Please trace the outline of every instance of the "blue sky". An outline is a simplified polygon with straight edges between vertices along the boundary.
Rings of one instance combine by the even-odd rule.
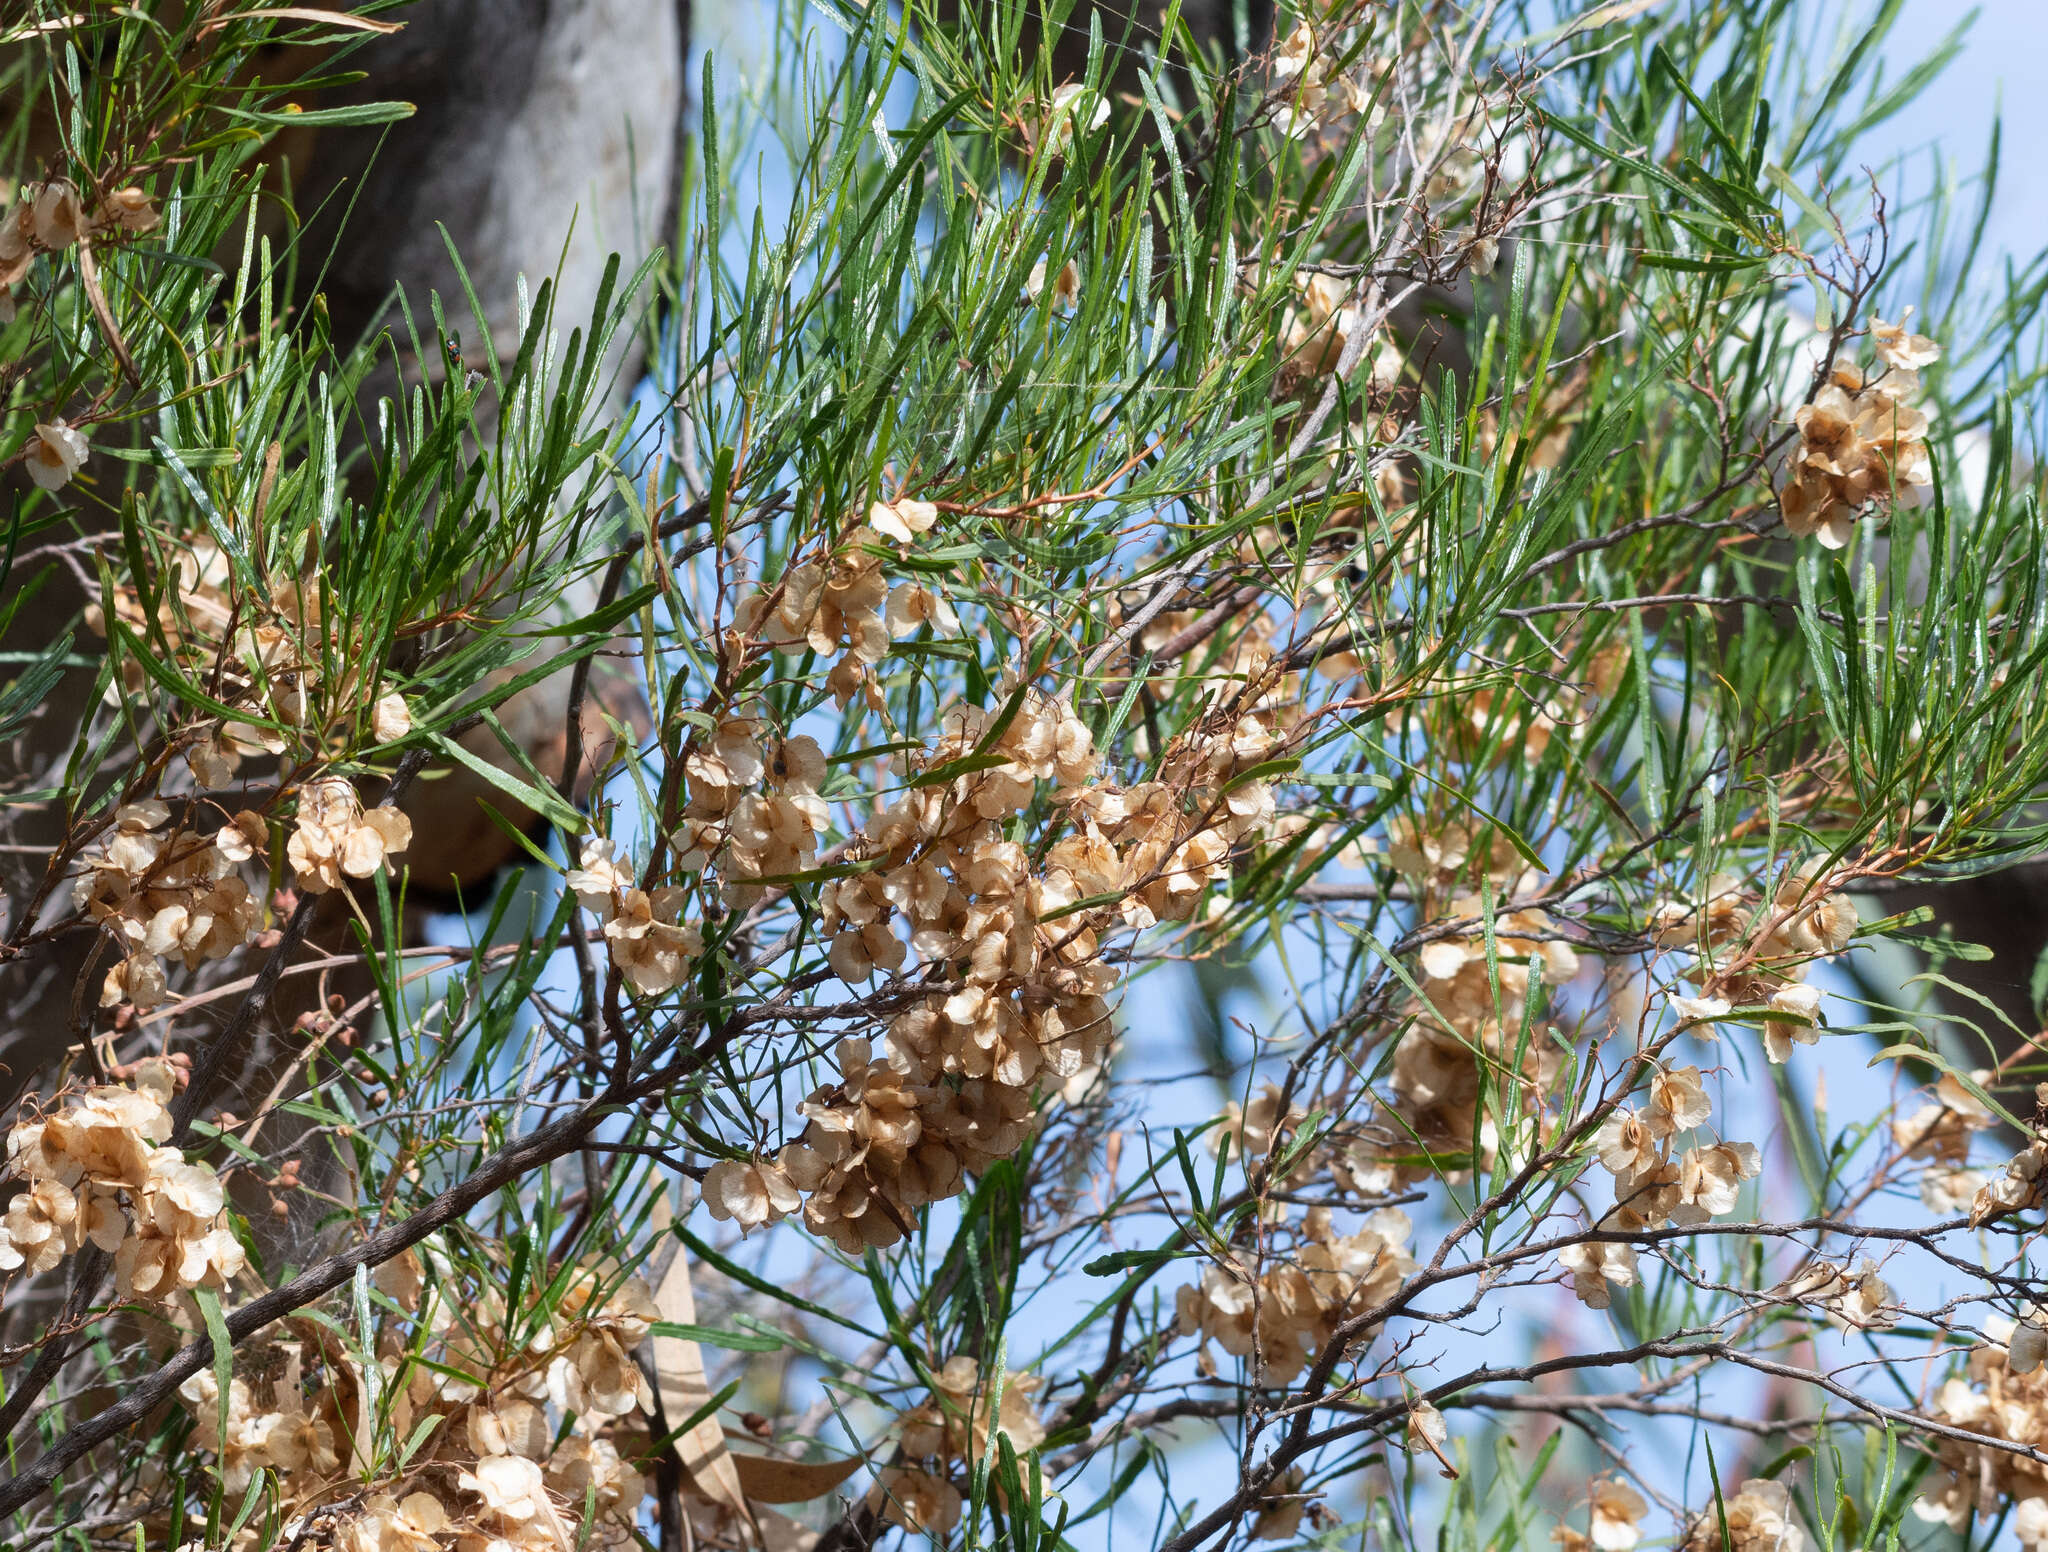
[[[1999,194],[1986,235],[1990,247],[2022,259],[2048,243],[2048,162],[2041,149],[2048,136],[2048,84],[2042,81],[2042,59],[2048,55],[2048,0],[1986,0],[1975,8],[1950,0],[1907,0],[1889,50],[1894,60],[1909,64],[1917,52],[1930,49],[1973,10],[1978,14],[1960,55],[1912,108],[1872,134],[1871,161],[1905,152],[1923,169],[1935,150],[1972,169],[1984,155],[1995,114],[2002,116],[2004,132]],[[1846,6],[1839,0],[1810,0],[1819,12],[1864,11],[1864,5]]]

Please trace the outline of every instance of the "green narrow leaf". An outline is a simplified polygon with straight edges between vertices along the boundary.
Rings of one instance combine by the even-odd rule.
[[[217,1387],[217,1439],[230,1439],[230,1423],[233,1349],[216,1290],[201,1287],[192,1289],[192,1297],[201,1312],[212,1349],[211,1360]]]

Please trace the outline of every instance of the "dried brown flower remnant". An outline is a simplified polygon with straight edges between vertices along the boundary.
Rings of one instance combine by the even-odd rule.
[[[922,1104],[939,1096],[911,1085],[887,1061],[871,1060],[869,1042],[852,1037],[839,1043],[841,1082],[816,1089],[800,1108],[810,1122],[799,1145],[784,1150],[780,1160],[791,1181],[807,1195],[803,1210],[805,1225],[851,1254],[896,1243],[909,1231],[911,1214],[920,1206],[955,1195],[963,1187],[963,1159],[935,1127],[928,1136]]]
[[[121,577],[112,588],[113,618],[140,637],[161,643],[195,680],[206,683],[237,714],[215,725],[188,747],[188,757],[203,784],[223,785],[247,755],[284,753],[295,742],[309,756],[329,732],[359,730],[385,742],[411,713],[396,693],[372,701],[369,682],[350,672],[333,681],[325,677],[323,663],[354,661],[348,644],[330,641],[323,601],[326,589],[317,574],[277,578],[266,588],[250,588],[209,534],[167,534],[164,564],[154,577]],[[150,685],[147,673],[131,654],[122,654],[122,680],[106,689],[110,703]],[[88,627],[105,636],[112,626],[97,600],[84,611]],[[333,751],[322,746],[315,758],[326,759]]]
[[[1000,1398],[993,1407],[984,1389],[977,1359],[955,1354],[937,1371],[931,1398],[900,1418],[903,1452],[914,1459],[976,1464],[986,1452],[992,1432],[1001,1432],[1020,1456],[1044,1441],[1045,1430],[1032,1401],[1042,1383],[1035,1374],[1007,1372],[1003,1379]]]
[[[1615,1206],[1603,1220],[1604,1227],[1628,1230],[1659,1227],[1667,1222],[1683,1226],[1701,1224],[1734,1209],[1741,1184],[1760,1173],[1760,1154],[1754,1143],[1718,1143],[1686,1150],[1679,1160],[1668,1160],[1615,1177]]]
[[[1702,996],[1671,995],[1668,1005],[1681,1023],[1695,1023],[1701,1033],[1711,1037],[1713,1021],[1727,1017],[1737,1004],[1767,1009],[1762,1030],[1765,1052],[1772,1064],[1788,1061],[1794,1044],[1813,1044],[1820,1033],[1821,993],[1802,981],[1812,961],[1834,956],[1847,949],[1860,925],[1854,902],[1845,893],[1824,886],[1818,861],[1787,869],[1767,901],[1727,874],[1711,877],[1697,902],[1667,900],[1652,911],[1650,925],[1661,945],[1690,951],[1697,959],[1682,975],[1700,987]]]
[[[954,1355],[934,1374],[931,1396],[899,1417],[901,1455],[909,1464],[894,1465],[881,1472],[868,1500],[889,1523],[936,1535],[958,1523],[964,1498],[954,1478],[955,1467],[974,1468],[986,1454],[992,1434],[1001,1433],[1019,1458],[1036,1448],[1046,1436],[1032,1400],[1042,1383],[1031,1373],[1005,1372],[999,1401],[983,1383],[979,1363],[967,1355]]]
[[[457,1477],[457,1488],[481,1500],[481,1509],[473,1511],[493,1544],[501,1542],[536,1547],[571,1544],[569,1530],[549,1496],[540,1465],[519,1455],[483,1456]]]
[[[738,1222],[743,1232],[778,1222],[800,1208],[801,1198],[785,1169],[779,1163],[760,1160],[722,1160],[711,1166],[705,1177],[703,1195],[713,1219]]]
[[[129,186],[116,191],[106,197],[95,214],[93,224],[95,230],[118,230],[126,236],[142,235],[156,229],[161,219],[152,199],[139,187]]]
[[[882,1469],[870,1494],[870,1502],[880,1504],[884,1520],[912,1532],[941,1538],[958,1526],[964,1501],[961,1491],[947,1476],[915,1467],[892,1466]]]
[[[1276,80],[1286,81],[1311,73],[1317,54],[1315,31],[1307,22],[1299,22],[1275,48],[1271,63],[1271,73]]]
[[[214,1451],[219,1461],[223,1486],[230,1492],[245,1492],[256,1471],[265,1468],[288,1473],[304,1470],[316,1475],[333,1472],[340,1463],[334,1431],[317,1407],[307,1411],[297,1356],[293,1351],[282,1374],[271,1384],[272,1400],[268,1406],[258,1405],[251,1383],[240,1376],[231,1377],[225,1435],[221,1430],[221,1409],[218,1379],[210,1369],[198,1372],[180,1386],[179,1393],[195,1422],[194,1438],[201,1448]]]
[[[1490,968],[1485,934],[1475,931],[1429,943],[1420,951],[1418,980],[1423,996],[1411,1007],[1412,1022],[1396,1043],[1389,1083],[1394,1103],[1380,1130],[1389,1140],[1388,1153],[1404,1157],[1398,1165],[1390,1158],[1379,1184],[1388,1186],[1431,1177],[1438,1167],[1416,1155],[1493,1158],[1505,1128],[1535,1117],[1562,1066],[1559,1050],[1542,1027],[1523,1040],[1524,1015],[1533,984],[1561,985],[1578,973],[1578,957],[1569,944],[1556,941],[1549,916],[1531,908],[1498,916],[1494,924],[1494,963]],[[1517,1114],[1493,1114],[1481,1097],[1498,1089],[1518,1061],[1520,1070],[1511,1077]],[[1484,916],[1482,900],[1468,896],[1451,903],[1456,916]],[[1448,1178],[1463,1178],[1454,1165]]]
[[[10,210],[0,218],[0,322],[12,320],[14,303],[8,289],[23,278],[37,252],[58,252],[78,241],[90,227],[82,215],[77,190],[68,179],[57,178],[40,185],[24,185]]]
[[[930,531],[936,524],[939,514],[937,506],[929,502],[900,497],[893,502],[876,504],[869,509],[867,522],[877,533],[903,544],[910,544],[919,536]]]
[[[698,926],[680,919],[689,891],[673,884],[645,890],[637,886],[631,864],[614,862],[610,839],[593,836],[583,843],[579,867],[569,871],[565,880],[582,905],[601,920],[611,961],[634,991],[647,996],[659,996],[681,985],[704,950]]]
[[[573,1434],[555,1448],[545,1464],[543,1483],[554,1496],[579,1512],[588,1504],[596,1511],[596,1523],[589,1528],[587,1545],[600,1548],[637,1549],[641,1544],[636,1534],[638,1511],[647,1494],[647,1481],[610,1438]]]
[[[385,806],[365,811],[352,782],[329,776],[308,783],[300,790],[296,828],[287,844],[287,856],[300,886],[313,894],[343,887],[344,878],[365,879],[390,868],[390,855],[406,850],[412,838],[410,819],[396,808]]]
[[[1645,1114],[1645,1121],[1657,1136],[1665,1137],[1706,1124],[1711,1119],[1712,1105],[1705,1092],[1703,1073],[1697,1066],[1664,1068],[1652,1077],[1650,1088],[1650,1105]]]
[[[116,1279],[123,1295],[161,1302],[190,1287],[222,1288],[245,1264],[240,1243],[226,1225],[224,1192],[212,1168],[166,1145],[173,1132],[167,1106],[177,1084],[169,1063],[153,1059],[141,1065],[132,1084],[93,1087],[39,1120],[18,1122],[7,1135],[7,1174],[27,1187],[14,1197],[0,1223],[0,1271],[47,1271],[89,1242],[115,1254]]]
[[[243,756],[226,739],[214,734],[208,734],[196,740],[185,749],[184,756],[195,781],[204,789],[219,789],[231,784]]]
[[[149,197],[140,188],[126,187],[109,196],[89,217],[83,211],[76,186],[68,179],[56,178],[39,185],[24,185],[13,204],[0,219],[0,324],[12,320],[15,306],[9,289],[25,276],[37,252],[58,253],[91,234],[113,233],[132,237],[155,229],[160,219]]]
[[[27,274],[36,252],[34,236],[33,201],[22,196],[0,218],[0,296]],[[11,310],[12,300],[9,295],[7,299]]]
[[[914,582],[898,583],[891,591],[886,608],[886,620],[891,636],[898,639],[908,636],[927,623],[939,634],[951,636],[960,632],[960,620],[943,591]]]
[[[1646,1116],[1640,1115],[1629,1106],[1617,1108],[1602,1125],[1595,1137],[1595,1147],[1600,1163],[1615,1175],[1628,1174],[1654,1165],[1660,1157],[1659,1138]]]
[[[1970,1218],[1972,1226],[1977,1226],[2002,1213],[2016,1211],[2039,1204],[2044,1195],[2044,1176],[2048,1176],[2048,1139],[2037,1138],[2012,1158],[2002,1176],[1981,1188],[1971,1203]]]
[[[1062,155],[1068,150],[1076,133],[1092,133],[1108,121],[1110,110],[1108,102],[1098,93],[1081,83],[1070,83],[1054,89],[1043,113],[1040,135],[1042,143],[1049,154]]]
[[[1591,1543],[1602,1552],[1630,1552],[1642,1539],[1641,1523],[1648,1510],[1648,1505],[1640,1494],[1618,1477],[1601,1477],[1593,1480],[1589,1490]]]
[[[1788,1488],[1781,1482],[1765,1479],[1747,1479],[1735,1494],[1725,1496],[1722,1503],[1696,1514],[1687,1527],[1679,1552],[1804,1552],[1807,1542]],[[1721,1531],[1725,1516],[1726,1535]]]
[[[189,969],[225,957],[252,940],[261,927],[261,905],[235,868],[254,853],[254,838],[266,833],[261,819],[249,813],[208,839],[169,825],[170,808],[153,799],[122,806],[102,843],[79,860],[83,870],[73,883],[73,905],[119,940],[128,956],[108,972],[100,997],[102,1007],[128,1001],[143,1009],[156,1005],[168,992],[162,959],[175,956]]]
[[[1574,1294],[1591,1309],[1607,1309],[1611,1303],[1610,1285],[1624,1288],[1634,1286],[1638,1279],[1635,1250],[1629,1245],[1607,1241],[1594,1241],[1565,1247],[1558,1251],[1558,1262],[1571,1274]]]
[[[1057,272],[1048,277],[1048,260],[1041,259],[1034,266],[1027,279],[1026,293],[1029,300],[1036,301],[1050,288],[1053,308],[1069,315],[1079,307],[1081,280],[1078,264],[1072,259],[1066,260]]]
[[[1360,73],[1340,76],[1334,65],[1348,50],[1346,35],[1340,31],[1321,32],[1303,20],[1276,46],[1269,66],[1278,110],[1274,122],[1284,136],[1303,140],[1344,115],[1360,115],[1370,128],[1382,115],[1375,106],[1376,78],[1385,71],[1384,62],[1368,61]]]
[[[1680,1027],[1707,1026],[1729,1014],[1734,1006],[1727,997],[1717,996],[1693,997],[1674,995],[1669,998],[1669,1008]],[[1711,1028],[1700,1031],[1704,1038],[1712,1038]]]
[[[46,251],[59,251],[77,242],[86,227],[76,188],[68,179],[48,180],[36,193],[31,209],[35,244]]]
[[[1944,1074],[1935,1087],[1935,1102],[1917,1108],[1911,1115],[1893,1118],[1890,1128],[1893,1141],[1905,1158],[1928,1160],[1938,1171],[1958,1169],[1967,1164],[1973,1136],[1996,1125],[1995,1114],[1952,1074]],[[1981,1088],[1993,1075],[1981,1069],[1971,1076]]]
[[[362,1514],[345,1528],[340,1545],[348,1552],[433,1552],[442,1545],[441,1536],[451,1528],[447,1509],[430,1493],[415,1490],[399,1501],[386,1494],[371,1495],[364,1501]]]
[[[603,917],[615,910],[618,895],[635,886],[635,875],[629,861],[623,865],[612,858],[613,842],[607,837],[593,836],[585,839],[581,847],[579,866],[567,871],[565,881],[569,889],[576,894],[583,907]]]
[[[1882,1329],[1895,1324],[1896,1298],[1872,1261],[1865,1259],[1854,1270],[1824,1262],[1818,1263],[1793,1285],[1793,1296],[1821,1308],[1836,1329]]]
[[[49,422],[36,424],[27,445],[25,456],[26,468],[32,482],[44,491],[55,491],[68,484],[85,462],[89,449],[84,435],[60,417]]]
[[[1733,876],[1725,873],[1711,875],[1695,899],[1666,898],[1650,913],[1650,923],[1660,946],[1701,951],[1723,946],[1738,939],[1748,912],[1758,898]]]
[[[891,639],[884,613],[889,589],[879,553],[883,535],[865,522],[844,535],[825,556],[789,567],[777,582],[761,584],[734,612],[734,628],[742,635],[786,655],[811,650],[823,658],[845,651],[826,680],[842,708],[866,679],[868,669],[887,655]],[[892,511],[905,529],[900,503]]]
[[[687,891],[674,885],[648,891],[635,888],[620,893],[617,907],[603,925],[611,959],[634,991],[647,996],[659,996],[680,985],[703,950],[702,936],[696,925],[679,919],[687,900]]]
[[[469,1281],[474,1274],[430,1240],[377,1271],[376,1285],[398,1302],[423,1362],[401,1362],[387,1347],[381,1381],[366,1374],[351,1350],[329,1346],[321,1351],[324,1389],[307,1394],[293,1344],[238,1350],[237,1363],[250,1356],[251,1375],[234,1377],[226,1447],[208,1417],[219,1413],[212,1375],[199,1375],[181,1394],[229,1479],[254,1465],[274,1469],[287,1527],[299,1515],[346,1514],[336,1543],[350,1552],[490,1552],[561,1552],[572,1547],[628,1549],[648,1485],[630,1461],[644,1426],[631,1416],[651,1406],[649,1387],[628,1353],[649,1334],[657,1312],[647,1287],[608,1258],[590,1257],[563,1267],[547,1291],[529,1288],[522,1311],[509,1312],[496,1283]],[[350,1448],[348,1429],[335,1426],[373,1384],[380,1385],[394,1426],[414,1443],[399,1476],[361,1449],[353,1449],[347,1474],[337,1475],[337,1447]]]
[[[1933,1213],[1945,1217],[1970,1209],[1988,1187],[1988,1181],[1983,1172],[1977,1169],[1932,1166],[1922,1174],[1919,1191],[1922,1203]]]
[[[1023,845],[1004,838],[1000,825],[1029,805],[1047,779],[1072,787],[1092,777],[1096,762],[1087,729],[1067,706],[1027,687],[1013,693],[1002,724],[980,707],[955,707],[945,717],[946,737],[911,767],[914,775],[978,753],[1001,761],[942,783],[913,784],[895,806],[878,811],[848,845],[859,871],[827,883],[820,895],[831,967],[848,982],[903,968],[913,950],[921,962],[950,964],[962,985],[925,998],[891,1019],[886,1060],[875,1059],[864,1040],[841,1043],[842,1082],[819,1090],[801,1107],[810,1124],[799,1147],[785,1150],[778,1166],[805,1196],[804,1222],[849,1250],[895,1243],[917,1207],[959,1192],[965,1176],[1014,1151],[1027,1133],[1035,1086],[1046,1076],[1067,1080],[1098,1062],[1110,1034],[1106,995],[1115,977],[1100,961],[1099,931],[1110,912],[1072,913],[1052,923],[1043,917],[1115,886],[1125,875],[1114,847],[1100,835],[1069,838],[1050,849],[1036,878]],[[808,739],[794,739],[770,763],[770,775],[797,799],[823,776],[824,757]],[[748,1188],[746,1212],[769,1210]],[[738,1190],[742,1177],[730,1171],[719,1179]]]
[[[1740,1184],[1760,1173],[1760,1155],[1755,1143],[1722,1143],[1687,1149],[1679,1165],[1679,1209],[1671,1213],[1675,1223],[1702,1222],[1735,1210]]]
[[[1689,1148],[1674,1159],[1672,1142],[1680,1134],[1708,1124],[1713,1115],[1700,1068],[1689,1066],[1658,1070],[1650,1080],[1648,1105],[1639,1112],[1622,1105],[1610,1115],[1594,1138],[1595,1156],[1615,1178],[1616,1205],[1603,1226],[1627,1230],[1659,1225],[1664,1222],[1699,1223],[1733,1209],[1740,1184],[1758,1174],[1761,1157],[1753,1144],[1719,1143]],[[1604,1263],[1619,1266],[1618,1245],[1559,1258],[1573,1271],[1582,1299],[1591,1291]],[[1633,1280],[1633,1253],[1626,1259],[1627,1278],[1608,1274],[1608,1279],[1624,1285]]]
[[[1040,1075],[1068,1079],[1098,1062],[1110,1028],[1105,995],[1115,978],[1100,962],[1095,916],[1074,914],[1054,927],[1040,918],[1122,878],[1115,850],[1105,843],[1063,842],[1047,855],[1043,879],[1031,878],[1027,852],[997,827],[1032,801],[1041,782],[1084,783],[1095,767],[1089,733],[1069,708],[1029,689],[1013,699],[1002,727],[978,707],[948,712],[946,738],[920,762],[925,770],[972,753],[999,752],[1002,762],[941,785],[914,786],[895,807],[879,811],[847,848],[862,869],[826,884],[820,895],[831,967],[850,982],[904,967],[913,949],[922,961],[952,963],[964,985],[916,1004],[890,1021],[887,1059],[877,1059],[866,1041],[841,1042],[842,1081],[817,1090],[802,1106],[808,1129],[772,1163],[727,1161],[706,1180],[714,1214],[750,1229],[802,1208],[805,1224],[850,1252],[892,1244],[908,1232],[914,1210],[962,1190],[966,1176],[1013,1152],[1027,1133]],[[827,815],[816,790],[827,774],[824,754],[808,736],[784,739],[764,752],[758,723],[728,715],[686,760],[692,855],[723,869],[729,896],[754,893],[749,880],[808,866]],[[567,882],[605,920],[617,963],[628,932],[657,937],[678,892],[637,890],[602,838],[590,841]]]
[[[625,1548],[637,1545],[632,1529],[647,1492],[647,1483],[604,1430],[610,1419],[576,1417],[574,1429],[559,1438],[540,1407],[524,1399],[502,1399],[488,1406],[467,1407],[461,1428],[427,1429],[428,1448],[412,1460],[428,1467],[407,1480],[430,1484],[398,1498],[389,1493],[369,1493],[343,1531],[339,1545],[351,1552],[428,1552],[451,1546],[462,1552],[560,1552],[569,1547]],[[302,1504],[339,1490],[287,1465],[281,1479],[288,1497],[298,1488]],[[419,1398],[419,1370],[413,1382],[394,1402],[399,1415],[408,1417]],[[493,1390],[526,1383],[508,1373]]]
[[[2034,1305],[2025,1311],[2027,1317],[2014,1326],[2007,1342],[2007,1368],[2014,1375],[2025,1375],[2039,1368],[2044,1357],[2048,1357],[2048,1327],[2043,1326],[2041,1309]]]
[[[1754,950],[1754,956],[1783,971],[1779,962],[1834,955],[1847,947],[1860,923],[1854,904],[1845,893],[1818,886],[1819,863],[1811,862],[1788,869],[1772,893],[1771,906],[1758,910],[1759,895],[1729,875],[1714,875],[1697,903],[1666,901],[1651,914],[1661,944],[1707,954],[1727,946]]]
[[[1432,891],[1446,891],[1465,884],[1471,872],[1479,871],[1506,893],[1524,872],[1527,864],[1499,828],[1488,826],[1481,837],[1463,822],[1450,821],[1433,824],[1413,816],[1397,815],[1387,821],[1387,860],[1393,868],[1420,887]]]
[[[1211,1262],[1197,1284],[1183,1286],[1176,1295],[1177,1324],[1181,1332],[1214,1341],[1235,1358],[1260,1358],[1274,1383],[1288,1383],[1335,1335],[1337,1326],[1347,1317],[1385,1302],[1417,1267],[1406,1248],[1413,1231],[1409,1218],[1397,1209],[1384,1208],[1368,1213],[1355,1234],[1337,1234],[1329,1209],[1317,1207],[1305,1214],[1295,1258],[1273,1264],[1255,1278],[1236,1267]],[[1361,1345],[1372,1340],[1376,1327],[1355,1336]]]
[[[1915,373],[1939,360],[1942,348],[1929,337],[1910,333],[1903,316],[1899,323],[1888,323],[1880,318],[1873,319],[1870,332],[1874,348],[1881,361],[1888,367]],[[1904,316],[1909,317],[1912,309],[1909,305]]]
[[[2011,1322],[1995,1315],[1984,1322],[1989,1342],[1972,1350],[1964,1374],[1948,1379],[1937,1392],[1932,1417],[1973,1433],[2041,1450],[2048,1447],[2048,1370],[2026,1362],[2025,1344]],[[2027,1456],[1947,1438],[1932,1438],[1927,1443],[1936,1455],[1937,1469],[1924,1483],[1914,1511],[1920,1519],[1963,1531],[1973,1515],[1988,1521],[2008,1504],[2048,1501],[2048,1468]],[[2029,1552],[2048,1547],[2048,1513],[2016,1513],[2015,1524]],[[2016,1363],[2014,1346],[2022,1347]]]
[[[123,625],[153,638],[160,630],[163,642],[190,668],[210,669],[222,635],[228,631],[236,608],[230,593],[234,575],[227,555],[208,537],[195,536],[170,548],[169,565],[156,581],[160,592],[153,618],[146,608],[142,590],[132,581],[118,582],[113,590],[114,615]],[[97,600],[85,610],[86,625],[103,636],[109,634],[109,622]],[[126,687],[137,691],[148,681],[139,664],[123,662]],[[242,758],[239,739],[231,728],[220,735],[229,746],[223,753],[232,763]],[[240,684],[227,688],[230,700],[236,699]],[[109,686],[109,696],[118,698],[121,686]]]
[[[1410,1453],[1428,1453],[1440,1463],[1442,1476],[1455,1479],[1458,1473],[1443,1449],[1450,1436],[1447,1422],[1438,1408],[1426,1399],[1418,1396],[1411,1402],[1406,1425],[1406,1447]]]
[[[1815,883],[1819,865],[1810,863],[1788,871],[1775,892],[1775,905],[1790,914],[1775,926],[1772,936],[1764,942],[1763,951],[1769,957],[1834,955],[1847,947],[1860,923],[1854,903],[1842,892],[1820,890]]]
[[[1297,371],[1321,374],[1335,369],[1351,336],[1364,326],[1364,316],[1351,282],[1318,272],[1303,276],[1298,283],[1300,304],[1288,313],[1282,326],[1281,351]]]
[[[392,743],[406,737],[412,727],[411,711],[402,695],[395,692],[380,697],[372,709],[371,724],[373,736],[381,743]]]
[[[1272,1151],[1276,1143],[1288,1138],[1309,1113],[1298,1104],[1284,1103],[1283,1092],[1278,1084],[1267,1081],[1245,1107],[1232,1100],[1225,1107],[1222,1124],[1210,1134],[1211,1150],[1241,1159],[1262,1159]]]
[[[1767,1058],[1773,1065],[1788,1062],[1793,1044],[1815,1044],[1820,1030],[1817,1026],[1822,998],[1819,988],[1800,982],[1792,982],[1773,990],[1767,1004],[1775,1011],[1791,1015],[1785,1019],[1765,1019],[1763,1030]]]
[[[1260,1496],[1254,1521],[1247,1534],[1249,1540],[1290,1540],[1295,1539],[1313,1496],[1302,1492],[1307,1476],[1303,1468],[1296,1466],[1280,1473],[1269,1483]]]
[[[1926,364],[1939,357],[1938,346],[1880,321],[1873,330],[1885,371],[1873,380],[1846,363],[1837,365],[1829,381],[1794,416],[1800,440],[1787,465],[1778,503],[1788,529],[1797,537],[1817,536],[1827,548],[1846,546],[1859,514],[1873,503],[1903,498],[1917,501],[1933,481],[1926,441],[1927,415],[1906,402],[1918,387],[1915,363]]]
[[[165,1146],[152,1150],[141,1190],[128,1192],[137,1231],[123,1238],[115,1253],[116,1283],[125,1292],[135,1297],[164,1299],[176,1292],[195,1287],[221,1288],[244,1267],[244,1251],[222,1217],[225,1201],[222,1185],[209,1165],[186,1162],[178,1149]]]

